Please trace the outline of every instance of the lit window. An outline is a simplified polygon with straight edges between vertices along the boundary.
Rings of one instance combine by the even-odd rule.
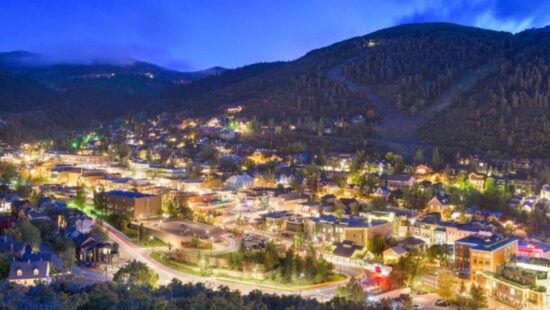
[[[22,271],[23,270],[19,269],[17,271],[17,276],[22,276]]]

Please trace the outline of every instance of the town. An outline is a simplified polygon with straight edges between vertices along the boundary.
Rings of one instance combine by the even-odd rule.
[[[104,282],[125,283],[136,272],[148,272],[144,285],[168,285],[175,279],[185,283],[201,283],[213,289],[221,285],[245,293],[259,290],[266,293],[291,295],[326,303],[334,298],[351,302],[369,301],[381,309],[436,309],[450,307],[504,309],[549,309],[550,300],[550,174],[544,160],[491,158],[471,153],[453,153],[430,147],[417,147],[413,156],[364,148],[353,152],[338,152],[315,145],[315,137],[328,136],[346,126],[359,125],[369,120],[360,115],[347,119],[306,120],[300,123],[265,121],[240,116],[242,106],[228,106],[216,116],[202,117],[163,113],[153,117],[129,116],[59,140],[45,140],[13,146],[3,145],[0,161],[1,194],[0,199],[0,273],[10,284],[27,288],[55,282],[81,286]]]

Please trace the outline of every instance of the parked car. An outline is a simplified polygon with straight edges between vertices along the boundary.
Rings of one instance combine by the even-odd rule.
[[[442,299],[438,299],[435,303],[436,306],[442,307],[446,307],[450,305],[447,301]]]

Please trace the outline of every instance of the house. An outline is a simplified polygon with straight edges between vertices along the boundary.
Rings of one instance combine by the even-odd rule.
[[[22,262],[12,262],[9,273],[8,280],[11,283],[19,285],[28,286],[33,286],[37,284],[42,283],[48,284],[51,282],[50,273],[50,263],[47,261],[24,261]]]
[[[362,261],[364,256],[366,255],[366,248],[362,246],[354,244],[352,241],[346,241],[333,243],[330,249],[324,253],[322,253],[322,257],[328,261],[332,263],[349,266],[358,265],[353,261],[357,260]]]
[[[385,265],[387,265],[396,264],[399,260],[400,258],[404,256],[409,252],[400,246],[395,246],[384,251],[383,254],[383,261]]]
[[[448,210],[451,208],[449,204],[449,198],[446,194],[442,193],[440,193],[436,195],[427,203],[426,207],[426,211],[428,212],[432,212],[443,213],[443,211]]]
[[[474,172],[473,172],[468,175],[468,181],[475,189],[479,191],[483,191],[484,189],[485,182],[487,178],[486,175],[482,174],[478,174]]]
[[[415,167],[415,174],[418,175],[428,175],[432,173],[432,169],[426,165],[424,164],[420,164]]]
[[[412,176],[404,174],[399,174],[401,175],[382,175],[381,180],[385,186],[386,186],[391,190],[401,189],[409,187],[413,185],[416,179]]]
[[[99,236],[92,234],[79,234],[72,239],[75,245],[76,253],[76,258],[78,262],[83,262],[100,263],[111,264],[114,253],[115,255],[114,247],[112,243],[103,241]]]
[[[244,188],[248,188],[252,187],[254,182],[254,178],[246,174],[241,174],[243,175],[235,175],[228,178],[225,182],[225,186],[230,189],[236,191],[237,191]]]
[[[411,237],[406,237],[405,239],[398,241],[398,246],[408,251],[410,251],[415,248],[418,249],[423,249],[427,243],[421,239],[410,236]]]
[[[282,211],[275,211],[266,213],[261,215],[261,220],[264,225],[264,230],[274,232],[280,231],[284,231],[286,222],[291,216],[290,212],[284,210]]]
[[[302,204],[308,201],[307,196],[296,192],[292,192],[290,193],[285,193],[278,195],[272,199],[273,203],[272,205],[275,210],[286,210],[293,213],[299,213]]]

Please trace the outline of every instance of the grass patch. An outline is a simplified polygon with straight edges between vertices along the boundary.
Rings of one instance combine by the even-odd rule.
[[[143,241],[137,243],[141,247],[168,247],[168,244],[157,238],[153,238],[152,240],[147,236],[146,236]]]
[[[150,257],[154,259],[156,261],[166,266],[178,271],[189,274],[200,276],[206,276],[209,274],[206,272],[201,272],[197,271],[190,266],[182,263],[175,262],[171,260],[162,257],[160,252],[155,252],[150,254]]]
[[[315,284],[305,280],[301,281],[286,282],[282,282],[275,279],[255,280],[250,278],[230,276],[222,272],[216,276],[216,278],[231,282],[262,286],[290,290],[299,290],[318,286],[321,287],[327,283],[338,282],[348,278],[342,274],[333,274],[328,281]],[[212,273],[207,270],[202,272],[196,271],[196,265],[188,264],[189,263],[179,262],[161,257],[161,252],[150,253],[150,257],[162,264],[168,267],[181,272],[199,276],[212,276]],[[227,273],[232,270],[227,269]]]

